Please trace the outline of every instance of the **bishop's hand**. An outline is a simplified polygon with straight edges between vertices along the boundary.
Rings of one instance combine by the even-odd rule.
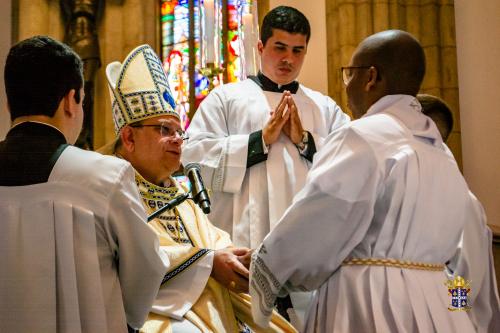
[[[238,256],[243,256],[250,250],[246,248],[225,248],[225,249],[214,250],[214,257],[211,276],[222,285],[234,291],[239,293],[243,292],[248,293],[249,277],[249,270],[239,261]]]
[[[242,253],[242,254],[238,256],[238,260],[248,269],[249,269],[251,261],[251,256],[254,250],[252,249],[247,249],[249,250],[245,252],[247,253]]]

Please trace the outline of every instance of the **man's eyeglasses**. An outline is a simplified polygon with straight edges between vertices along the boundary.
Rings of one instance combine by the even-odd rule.
[[[129,126],[136,128],[147,127],[152,127],[158,130],[159,130],[161,136],[164,137],[175,137],[177,134],[182,140],[186,140],[190,138],[189,137],[186,132],[180,129],[174,129],[170,127],[166,124],[134,124]]]
[[[355,69],[367,69],[373,66],[349,66],[345,67],[341,67],[341,71],[343,83],[346,85],[348,84],[352,77],[354,68]]]

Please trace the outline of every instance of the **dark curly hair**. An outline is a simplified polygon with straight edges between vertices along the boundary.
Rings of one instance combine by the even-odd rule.
[[[309,21],[302,13],[293,7],[285,6],[278,6],[267,13],[263,20],[261,31],[261,40],[264,46],[267,41],[273,34],[273,29],[278,29],[286,31],[290,33],[298,33],[306,36],[306,42],[308,43],[311,34]]]

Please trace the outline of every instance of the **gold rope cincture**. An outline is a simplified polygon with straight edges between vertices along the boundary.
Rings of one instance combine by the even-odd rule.
[[[380,266],[393,267],[407,269],[425,270],[432,271],[443,271],[445,266],[442,264],[438,264],[415,262],[407,261],[392,259],[364,258],[352,258],[354,259],[344,260],[341,266],[356,266],[354,265]]]

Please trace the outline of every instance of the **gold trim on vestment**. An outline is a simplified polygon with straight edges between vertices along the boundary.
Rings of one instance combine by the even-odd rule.
[[[393,267],[407,269],[425,270],[432,271],[443,271],[445,266],[442,264],[427,263],[406,261],[394,259],[363,258],[354,258],[342,261],[342,266],[366,265],[367,266],[380,266]]]

